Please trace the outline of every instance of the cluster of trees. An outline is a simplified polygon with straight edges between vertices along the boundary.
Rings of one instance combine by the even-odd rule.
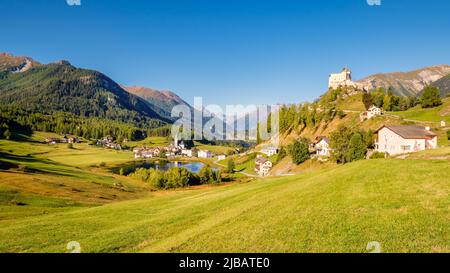
[[[428,86],[423,90],[422,95],[420,101],[422,108],[431,108],[442,105],[442,101],[440,95],[440,91],[437,87]]]
[[[0,123],[0,139],[4,138],[5,139],[10,139],[12,135],[11,131],[9,129],[9,125],[6,123]]]
[[[59,112],[42,113],[23,110],[19,108],[11,106],[0,106],[0,119],[8,122],[0,122],[0,124],[6,124],[11,131],[21,130],[51,132],[62,134],[71,134],[89,139],[100,139],[106,136],[111,136],[120,142],[124,139],[132,140],[140,140],[145,138],[147,134],[147,130],[137,128],[133,125],[100,118],[83,118],[69,113]],[[10,125],[15,123],[15,127]]]
[[[304,162],[310,158],[310,154],[309,149],[310,144],[309,140],[304,138],[296,141],[288,146],[288,152],[291,157],[293,162],[298,165]]]
[[[148,134],[146,134],[150,137],[170,137],[172,133],[171,131],[172,129],[171,125],[165,125],[160,127],[151,129],[148,130]]]
[[[442,101],[440,97],[440,92],[438,88],[430,86],[427,86],[422,92],[421,98],[419,98],[412,96],[397,96],[393,94],[392,90],[387,91],[383,88],[379,88],[373,92],[368,93],[364,93],[362,101],[367,109],[374,105],[386,111],[405,111],[420,104],[424,108],[430,108],[438,106],[442,104]]]
[[[195,174],[184,168],[172,168],[166,171],[164,171],[153,169],[147,169],[141,168],[128,175],[133,178],[138,179],[150,184],[153,188],[158,189],[169,189],[180,188],[197,185],[207,184],[222,183],[222,176],[220,171],[215,171],[207,166],[202,168],[199,174]]]
[[[398,96],[393,94],[392,90],[387,91],[382,88],[379,88],[373,92],[367,93],[366,91],[363,95],[363,102],[367,110],[374,105],[381,108],[385,111],[405,111],[419,104],[419,100],[415,97],[411,96],[406,97],[402,96]]]
[[[288,106],[287,105],[280,107],[279,116],[279,127],[280,133],[284,133],[293,130],[297,130],[298,128],[311,127],[315,127],[323,121],[328,122],[332,121],[335,117],[343,118],[345,115],[345,113],[337,109],[333,106],[326,107],[326,109],[319,108],[316,103],[312,104],[308,103],[303,104],[295,105],[295,104]]]
[[[358,160],[364,159],[369,149],[374,148],[373,132],[353,129],[346,126],[341,126],[330,135],[330,146],[333,150],[332,154],[332,158],[338,163],[343,164]]]
[[[235,171],[236,165],[234,161],[235,160],[230,159],[229,161],[228,159],[227,166],[227,172],[231,174],[233,174]]]
[[[31,127],[26,125],[22,125],[15,121],[15,119],[8,115],[6,112],[0,111],[0,139],[11,139],[13,135],[14,132],[19,132],[26,135],[30,135],[32,131],[31,132]]]

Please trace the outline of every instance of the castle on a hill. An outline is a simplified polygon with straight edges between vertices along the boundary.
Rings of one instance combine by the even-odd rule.
[[[352,81],[351,73],[350,69],[346,68],[344,68],[341,73],[331,74],[329,78],[329,88],[335,89],[339,87],[352,87],[357,88],[357,89],[361,87],[358,83]]]

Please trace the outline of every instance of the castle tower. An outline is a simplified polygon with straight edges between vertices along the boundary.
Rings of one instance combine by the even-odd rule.
[[[351,71],[349,68],[345,67],[346,68],[343,68],[342,72],[334,74],[331,74],[329,78],[329,88],[337,88],[340,86],[344,87],[345,86],[351,86],[355,87],[356,86],[354,82],[353,83],[351,75]]]

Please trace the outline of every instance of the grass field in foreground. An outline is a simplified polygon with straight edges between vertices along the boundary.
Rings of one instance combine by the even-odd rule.
[[[67,243],[71,241],[79,241],[83,252],[131,252],[135,251],[150,252],[365,252],[368,241],[379,241],[384,252],[450,252],[450,183],[448,175],[449,160],[402,160],[390,159],[362,161],[339,167],[291,177],[275,178],[221,187],[160,194],[139,200],[121,202],[92,208],[82,208],[50,215],[37,216],[24,219],[0,221],[0,252],[65,252]]]
[[[0,140],[0,228],[3,219],[19,219],[36,215],[44,215],[61,212],[88,206],[94,206],[114,202],[139,198],[147,194],[147,185],[139,181],[135,181],[128,178],[114,175],[103,168],[91,168],[92,165],[108,164],[131,161],[133,156],[131,152],[118,152],[87,145],[86,143],[74,144],[74,148],[70,149],[66,144],[52,145],[42,144],[41,141],[47,136],[53,136],[54,134],[36,132],[27,142],[21,142],[5,140]]]

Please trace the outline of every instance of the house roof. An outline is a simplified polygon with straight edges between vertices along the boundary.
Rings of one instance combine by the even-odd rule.
[[[314,144],[318,144],[319,143],[323,140],[328,143],[329,143],[329,139],[327,137],[323,136],[319,136],[317,137],[316,138]]]
[[[268,161],[269,161],[267,158],[261,157],[256,159],[256,163],[263,164],[267,162]]]
[[[428,139],[437,136],[436,134],[430,131],[426,130],[426,127],[421,126],[409,125],[401,125],[397,126],[384,126],[377,130],[376,133],[377,133],[384,128],[386,128],[406,139]]]

